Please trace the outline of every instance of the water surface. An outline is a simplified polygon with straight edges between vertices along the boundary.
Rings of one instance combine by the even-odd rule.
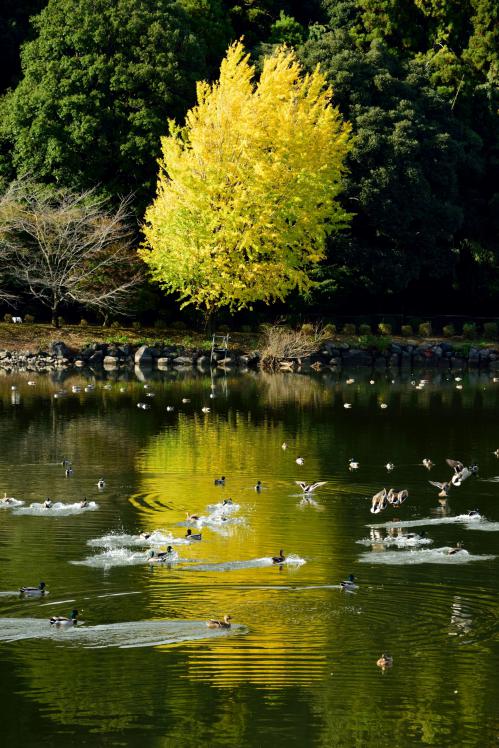
[[[24,503],[0,510],[0,683],[6,744],[160,746],[186,745],[235,746],[296,745],[341,746],[490,746],[499,743],[497,668],[499,664],[499,462],[492,452],[499,447],[499,386],[486,373],[465,374],[459,391],[452,375],[435,371],[413,374],[357,372],[303,376],[159,374],[130,379],[99,379],[92,371],[53,379],[18,373],[0,378],[0,493]],[[467,480],[442,503],[428,480],[449,480],[447,457],[480,464],[479,477]],[[400,507],[372,516],[370,497],[383,487],[408,488],[410,498]],[[68,615],[74,607],[80,611],[80,625],[57,631],[47,622],[51,615]],[[20,599],[17,589],[44,580],[48,591],[43,597]],[[328,481],[306,502],[295,481]],[[206,619],[232,615],[231,630],[208,630]],[[394,666],[383,672],[375,663],[384,650],[394,657]],[[149,563],[150,554],[165,551],[170,544],[174,550],[164,563]],[[338,584],[353,572],[358,588],[345,592]],[[66,478],[62,459],[71,459],[75,475]],[[287,559],[282,565],[271,562],[282,548]],[[436,464],[429,473],[420,463],[425,456]],[[188,526],[201,541],[185,539]],[[348,470],[349,459],[359,461],[359,470]],[[460,541],[465,551],[447,554]],[[468,510],[479,510],[479,518],[466,517]],[[213,484],[224,474],[225,486]]]

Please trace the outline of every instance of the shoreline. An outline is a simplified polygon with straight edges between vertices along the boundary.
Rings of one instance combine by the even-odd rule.
[[[42,373],[72,368],[78,370],[88,368],[109,371],[138,368],[165,371],[172,369],[188,369],[209,370],[213,368],[245,370],[260,369],[261,356],[258,348],[254,348],[255,339],[248,336],[247,345],[241,340],[232,340],[226,354],[219,351],[212,353],[203,340],[203,347],[190,346],[179,343],[158,341],[154,344],[107,342],[102,341],[71,346],[62,341],[59,330],[59,338],[46,346],[31,346],[27,348],[12,341],[12,345],[0,345],[0,370],[30,371]],[[474,368],[499,371],[499,344],[482,344],[435,339],[426,341],[378,339],[378,345],[363,346],[357,341],[348,341],[336,337],[322,343],[318,352],[306,357],[278,359],[273,371],[277,372],[304,373],[347,368],[369,368],[374,370],[436,368],[446,370]]]

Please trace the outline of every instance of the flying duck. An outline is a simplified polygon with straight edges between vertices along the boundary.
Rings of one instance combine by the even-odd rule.
[[[194,514],[192,514],[192,515],[187,512],[186,513],[186,521],[189,522],[194,522],[199,520],[199,516]]]
[[[371,510],[370,508],[371,513],[376,514],[384,510],[387,506],[387,493],[386,488],[384,488],[373,496],[372,499]]]
[[[452,484],[451,482],[445,482],[429,481],[430,484],[440,489],[438,496],[440,497],[447,498],[449,494]]]
[[[327,483],[327,481],[320,481],[310,484],[305,483],[307,482],[298,481],[294,481],[302,490],[304,494],[310,494],[314,492],[317,488]]]

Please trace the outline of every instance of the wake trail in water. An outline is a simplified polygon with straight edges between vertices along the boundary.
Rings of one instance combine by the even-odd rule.
[[[46,508],[42,503],[33,503],[28,507],[22,507],[14,510],[12,514],[21,515],[27,515],[44,517],[65,516],[82,514],[89,511],[94,511],[98,509],[98,504],[92,500],[87,506],[82,507],[80,503],[66,504],[59,502],[55,502],[50,508]]]
[[[492,560],[497,557],[493,555],[473,555],[463,549],[456,553],[449,555],[450,547],[444,547],[436,549],[425,549],[406,551],[371,552],[362,554],[359,559],[359,562],[366,563],[396,565],[415,565],[428,563],[439,564],[458,565],[465,564],[476,561],[483,561]]]

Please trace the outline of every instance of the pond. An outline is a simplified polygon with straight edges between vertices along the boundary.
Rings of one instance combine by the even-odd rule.
[[[283,746],[492,746],[499,741],[499,599],[499,458],[499,385],[489,373],[429,372],[358,372],[299,375],[165,373],[105,379],[90,372],[47,378],[14,372],[0,378],[0,491],[22,503],[8,502],[0,507],[0,679],[4,744],[127,746]],[[446,500],[429,481],[446,482],[454,473],[446,458],[479,464],[479,473],[451,489]],[[383,487],[409,491],[403,505],[371,514],[371,497]],[[52,615],[68,616],[77,608],[79,625],[55,626],[48,622]],[[19,587],[43,582],[46,594],[19,596]],[[205,621],[231,615],[231,628],[209,629]],[[297,482],[325,482],[306,497]],[[165,551],[173,547],[166,561],[149,563],[151,554]],[[394,658],[392,667],[376,666],[382,652]],[[356,577],[352,590],[339,586],[351,573]],[[185,539],[188,527],[202,540]],[[425,457],[435,464],[429,471],[421,463]],[[284,563],[272,562],[283,550]]]

